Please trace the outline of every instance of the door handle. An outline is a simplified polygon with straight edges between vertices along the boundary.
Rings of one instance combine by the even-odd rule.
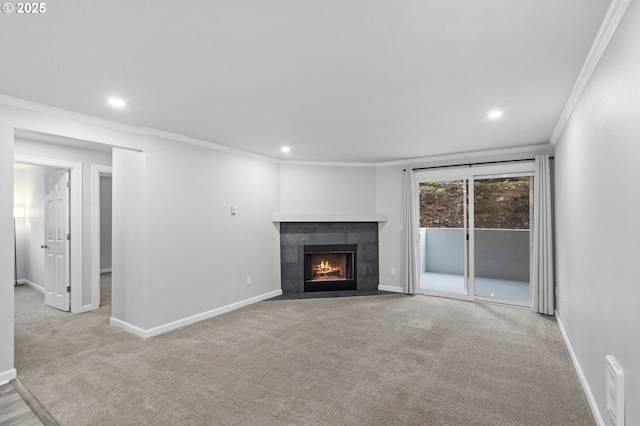
[[[43,248],[47,248],[49,247],[45,244],[44,244],[39,247]]]

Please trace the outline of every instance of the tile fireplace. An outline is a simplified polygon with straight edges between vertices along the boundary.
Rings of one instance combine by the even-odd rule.
[[[362,290],[377,290],[379,282],[378,261],[378,222],[280,222],[281,280],[283,294],[323,291]]]

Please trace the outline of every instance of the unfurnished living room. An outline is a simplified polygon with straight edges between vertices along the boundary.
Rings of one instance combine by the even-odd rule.
[[[319,0],[283,1],[214,0],[209,2],[70,0],[38,3],[4,2],[0,18],[0,425],[575,425],[640,426],[640,229],[637,225],[640,142],[640,5],[638,0],[409,1]]]

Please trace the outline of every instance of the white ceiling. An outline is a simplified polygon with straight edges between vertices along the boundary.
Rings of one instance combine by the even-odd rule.
[[[1,14],[0,19],[0,93],[113,120],[168,131],[277,158],[298,160],[374,162],[547,143],[607,10],[611,0],[266,0],[159,1],[155,0],[68,0],[47,3],[44,15]],[[107,106],[106,98],[117,94],[127,101],[126,109],[115,111]],[[494,107],[506,111],[501,121],[489,121],[485,116]],[[279,151],[284,143],[293,148],[286,156]]]

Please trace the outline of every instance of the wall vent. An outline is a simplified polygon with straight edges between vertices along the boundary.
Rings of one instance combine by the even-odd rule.
[[[623,371],[615,359],[612,355],[606,355],[606,405],[607,411],[612,422],[611,424],[615,426],[625,426],[624,413],[624,375]]]

